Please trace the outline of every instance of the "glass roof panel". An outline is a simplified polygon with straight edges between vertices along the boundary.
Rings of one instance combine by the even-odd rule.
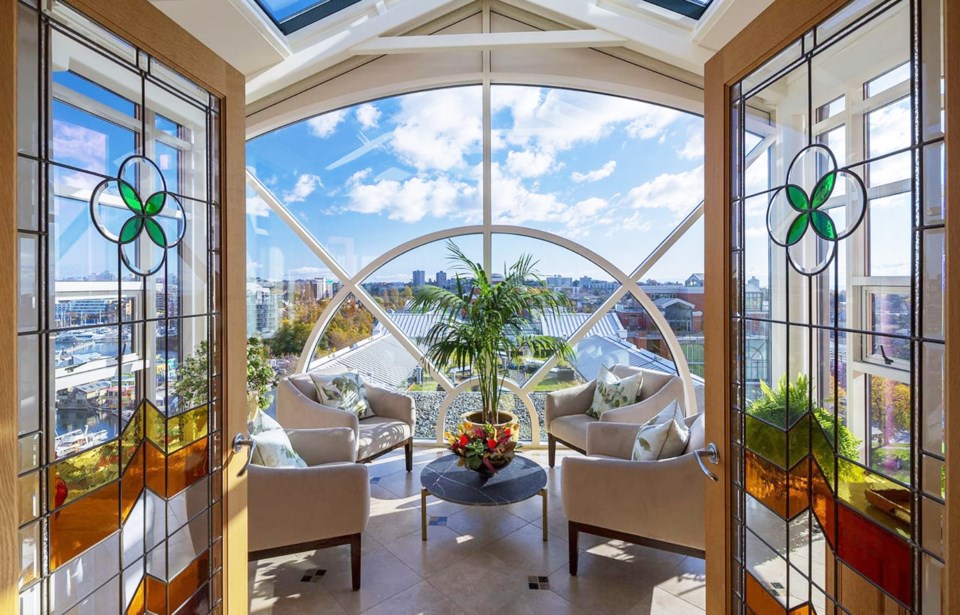
[[[713,0],[644,0],[647,2],[680,14],[691,18],[697,20],[701,17],[710,5]]]
[[[256,0],[265,13],[273,20],[284,34],[289,34],[360,1],[358,0]]]

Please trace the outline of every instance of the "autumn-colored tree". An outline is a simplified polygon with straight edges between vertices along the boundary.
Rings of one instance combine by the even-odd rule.
[[[897,431],[908,431],[910,427],[910,389],[907,384],[878,377],[870,377],[870,414],[871,424],[880,426],[881,445],[886,446],[890,444]]]

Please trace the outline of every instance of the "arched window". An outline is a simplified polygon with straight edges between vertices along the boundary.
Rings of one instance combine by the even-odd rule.
[[[373,382],[407,391],[417,399],[417,437],[434,440],[473,402],[471,374],[425,361],[423,339],[432,315],[411,313],[408,303],[419,285],[452,285],[458,272],[447,259],[445,245],[449,240],[497,274],[523,254],[532,254],[543,282],[567,295],[571,305],[564,314],[529,323],[537,330],[568,339],[577,352],[573,362],[544,361],[533,356],[503,364],[526,439],[540,440],[545,393],[593,379],[601,365],[629,364],[683,375],[692,398],[702,384],[703,252],[701,213],[703,170],[702,120],[697,116],[640,101],[598,93],[532,86],[496,85],[453,87],[401,95],[329,112],[248,141],[248,334],[264,337],[279,371],[357,371]],[[686,354],[698,365],[691,378]]]

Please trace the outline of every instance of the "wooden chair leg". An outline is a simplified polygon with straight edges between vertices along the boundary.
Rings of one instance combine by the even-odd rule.
[[[556,446],[556,439],[552,434],[548,434],[548,463],[550,468],[555,468]]]
[[[413,468],[413,440],[411,437],[406,443],[404,447],[405,451],[406,469],[407,472],[411,472]]]
[[[569,557],[569,574],[576,577],[578,570],[578,541],[579,531],[575,523],[571,522],[568,522],[568,535]]]
[[[350,546],[351,550],[351,563],[352,589],[357,592],[361,587],[361,534],[358,533],[351,536]]]

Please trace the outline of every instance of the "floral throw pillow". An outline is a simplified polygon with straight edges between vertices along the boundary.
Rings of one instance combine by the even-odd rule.
[[[638,432],[633,449],[631,459],[635,461],[651,461],[676,457],[684,452],[690,437],[690,432],[684,421],[683,413],[677,401],[672,401],[664,410],[641,426]]]
[[[317,388],[320,402],[325,405],[356,414],[360,420],[374,416],[366,396],[365,384],[359,374],[351,372],[340,374],[331,375],[323,374],[309,374]]]
[[[612,409],[628,406],[640,401],[643,378],[642,372],[621,379],[617,377],[604,366],[601,366],[596,382],[596,387],[592,403],[585,414],[597,419],[605,412]]]
[[[255,444],[252,461],[253,464],[269,467],[289,467],[304,468],[308,465],[294,450],[286,432],[273,418],[260,411],[248,425],[250,436]]]

